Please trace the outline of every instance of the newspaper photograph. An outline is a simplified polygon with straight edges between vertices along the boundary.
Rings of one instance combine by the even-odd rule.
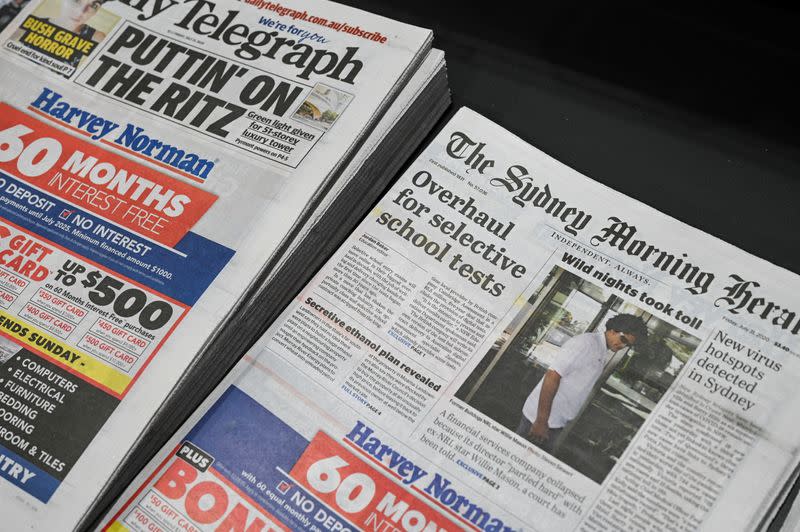
[[[287,9],[277,12],[244,3],[203,0],[160,2],[32,0],[0,35],[0,70],[16,74],[0,81],[0,452],[0,492],[5,502],[4,521],[8,527],[73,528],[162,402],[288,235],[324,183],[337,177],[336,169],[351,156],[429,47],[431,32],[324,1],[299,2],[296,7],[328,20],[345,20],[388,36],[382,41],[297,21]]]
[[[605,271],[586,279],[555,265],[544,282],[510,324],[514,332],[504,331],[456,393],[457,398],[556,457],[584,475],[601,483],[700,343],[698,338],[656,317],[650,317],[646,323],[641,317],[646,311],[609,291],[617,283]],[[580,266],[580,259],[567,254],[561,259]],[[539,433],[533,427],[536,421],[548,420]],[[592,273],[594,265],[584,263],[580,272]],[[627,293],[635,298],[636,290],[629,288]],[[612,284],[597,283],[603,277]],[[549,411],[538,412],[549,403]],[[547,385],[555,389],[547,395]],[[615,354],[607,361],[608,351]]]
[[[798,463],[800,432],[794,423],[800,325],[797,276],[611,190],[570,169],[472,111],[462,107],[254,347],[138,477],[104,519],[103,530],[212,530],[222,528],[337,530],[755,530]]]

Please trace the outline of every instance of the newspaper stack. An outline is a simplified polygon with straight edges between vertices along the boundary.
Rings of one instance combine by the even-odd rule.
[[[0,370],[0,504],[4,530],[64,530],[86,525],[119,493],[161,443],[254,340],[268,318],[281,310],[323,259],[317,255],[349,232],[449,103],[443,53],[431,49],[432,32],[322,0],[240,3],[227,0],[35,0],[13,3],[19,12],[0,35]]]
[[[551,158],[472,111],[462,108],[202,405],[144,469],[102,521],[103,530],[244,530],[555,530],[755,530],[770,519],[772,506],[798,466],[800,430],[796,425],[800,288],[798,277],[595,182]]]

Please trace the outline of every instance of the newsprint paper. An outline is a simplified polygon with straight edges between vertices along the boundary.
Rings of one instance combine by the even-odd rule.
[[[64,530],[75,526],[177,380],[269,260],[319,189],[345,166],[425,54],[432,33],[330,2],[308,0],[287,6],[206,0],[33,0],[0,36],[0,423],[0,529]]]
[[[734,530],[754,528],[797,464],[800,427],[796,424],[800,287],[798,277],[586,178],[468,109],[461,109],[213,394],[133,483],[103,522],[106,530],[368,530],[372,531],[507,530]]]

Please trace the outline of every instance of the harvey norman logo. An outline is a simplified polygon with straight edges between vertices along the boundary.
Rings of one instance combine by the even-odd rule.
[[[62,96],[51,89],[43,88],[42,92],[30,104],[30,108],[56,121],[85,133],[93,139],[116,145],[129,153],[154,162],[159,165],[169,167],[178,171],[182,174],[199,181],[205,181],[214,166],[214,162],[186,150],[145,134],[144,128],[128,123],[123,127],[118,123],[74,106],[64,100]]]

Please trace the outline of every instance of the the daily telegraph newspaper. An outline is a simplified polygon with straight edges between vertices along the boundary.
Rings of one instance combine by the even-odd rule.
[[[426,52],[431,32],[321,0],[258,5],[220,0],[34,0],[0,34],[0,366],[0,511],[3,529],[70,529],[78,522],[174,384],[238,302],[323,185],[347,164]]]
[[[797,464],[800,428],[796,425],[800,283],[798,277],[586,178],[471,111],[462,109],[325,265],[224,382],[131,485],[103,522],[105,530],[367,530],[371,531],[514,530],[737,530],[754,528]]]

